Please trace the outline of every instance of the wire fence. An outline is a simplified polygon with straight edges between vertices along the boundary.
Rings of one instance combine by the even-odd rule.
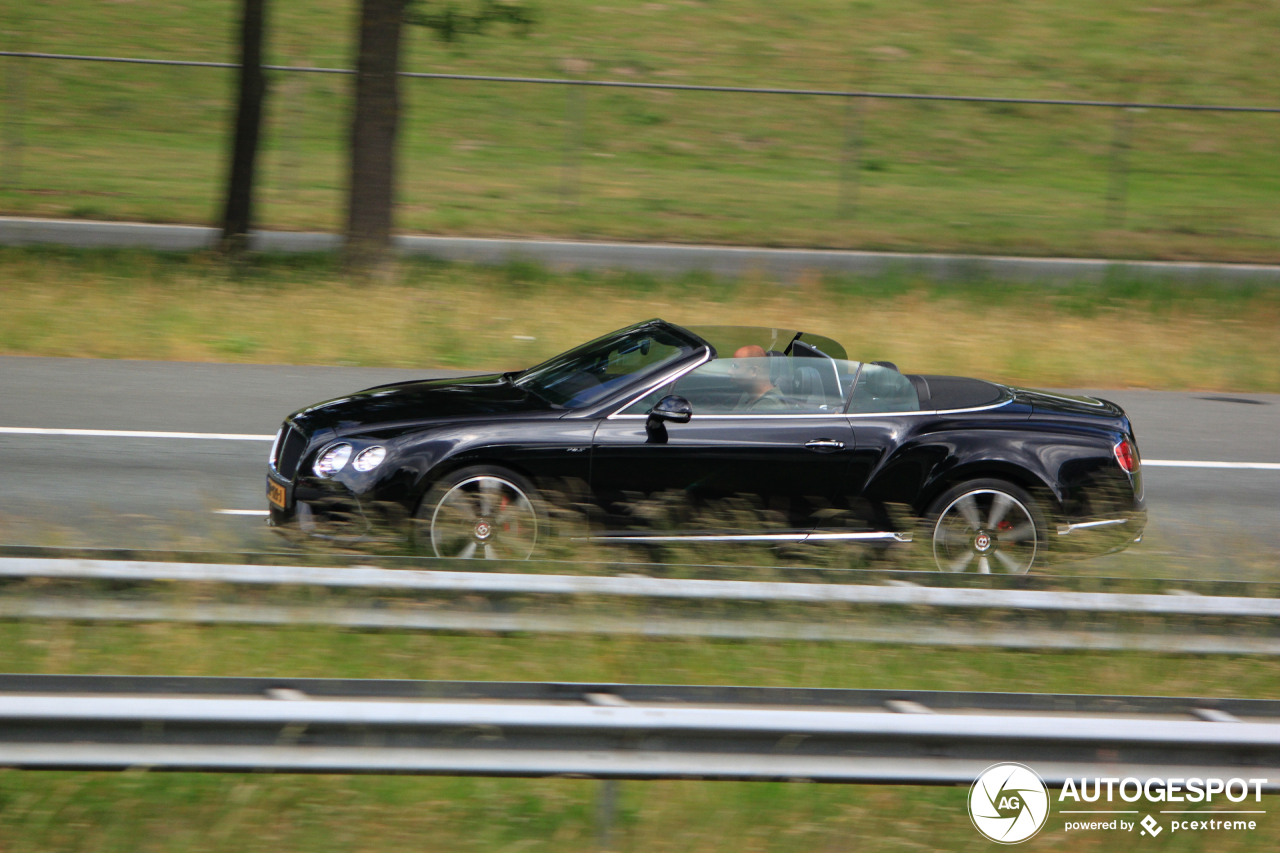
[[[1279,236],[1273,106],[1009,97],[416,72],[401,72],[427,88],[409,87],[403,118],[399,224],[408,230],[671,239],[828,246],[926,244],[938,248],[1015,245],[1047,251],[1096,251],[1136,243],[1136,253],[1165,251],[1254,259],[1269,257]],[[207,223],[217,207],[229,128],[234,63],[12,51],[0,51],[6,65],[0,199],[13,213]],[[333,228],[341,221],[349,68],[269,65],[275,81],[269,100],[259,220],[277,228]],[[54,67],[79,70],[29,74],[33,59]],[[182,76],[182,69],[215,72],[214,77]]]

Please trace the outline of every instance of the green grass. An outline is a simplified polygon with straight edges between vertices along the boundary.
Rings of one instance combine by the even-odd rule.
[[[306,627],[280,629],[163,624],[131,625],[0,622],[0,671],[41,672],[593,681],[867,688],[988,690],[1265,697],[1275,693],[1277,663],[1272,659],[1082,652],[1045,653],[903,648],[804,643],[531,636],[486,638]],[[595,783],[583,780],[505,780],[387,777],[2,772],[0,776],[0,847],[7,851],[328,851],[403,849],[536,851],[591,850],[594,844]],[[681,782],[623,783],[615,838],[617,849],[631,851],[986,850],[964,813],[964,789]],[[1265,827],[1252,837],[1163,839],[1153,850],[1265,850],[1273,837]],[[1101,851],[1109,837],[1066,836],[1052,824],[1027,850]]]
[[[398,223],[404,230],[477,235],[561,236],[759,244],[1264,261],[1280,260],[1274,140],[1279,116],[1147,111],[1132,114],[1125,219],[1118,225],[1107,211],[1116,115],[1112,110],[874,101],[852,108],[828,98],[574,89],[575,107],[561,88],[407,80]],[[1019,4],[809,0],[602,4],[566,0],[542,6],[542,22],[527,40],[499,33],[448,48],[416,29],[408,34],[406,67],[415,70],[669,82],[1240,104],[1280,104],[1270,45],[1280,19],[1274,6],[1227,0],[1176,0],[1154,8],[1039,0]],[[24,146],[21,184],[0,191],[0,210],[14,214],[207,223],[217,218],[234,76],[228,71],[5,60],[6,73],[20,75]],[[289,229],[335,229],[341,226],[349,79],[326,74],[274,78],[261,177],[261,225]],[[13,4],[6,14],[9,45],[33,50],[225,60],[233,57],[234,4],[206,1]],[[269,32],[269,60],[279,63],[348,66],[354,4],[348,0],[315,0],[307,4],[275,4]]]

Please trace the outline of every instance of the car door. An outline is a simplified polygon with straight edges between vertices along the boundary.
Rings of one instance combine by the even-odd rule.
[[[664,538],[669,536],[780,541],[803,539],[827,510],[840,501],[847,490],[847,470],[854,450],[852,429],[842,411],[844,401],[813,383],[796,382],[796,375],[811,376],[796,365],[810,360],[779,357],[762,359],[715,359],[599,423],[592,441],[591,491],[604,511],[605,534]],[[647,411],[666,393],[687,398],[694,412],[688,423],[667,423],[657,430],[648,428]],[[735,362],[766,362],[773,388],[763,397],[755,398],[736,381]]]

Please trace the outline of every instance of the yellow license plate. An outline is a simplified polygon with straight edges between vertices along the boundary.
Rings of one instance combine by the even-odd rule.
[[[286,509],[286,491],[284,487],[268,479],[267,495],[269,502],[280,509]]]

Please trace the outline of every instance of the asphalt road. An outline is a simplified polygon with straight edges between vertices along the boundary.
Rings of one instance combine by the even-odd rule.
[[[217,510],[263,510],[264,463],[270,443],[260,439],[102,436],[0,433],[0,542],[142,548],[151,546],[276,547],[277,541],[256,515],[224,515]],[[447,371],[0,357],[0,428],[224,434],[257,437],[273,435],[284,415],[309,403],[384,382],[445,375]],[[1152,522],[1142,547],[1128,554],[1091,562],[1090,571],[1124,570],[1126,560],[1177,557],[1181,568],[1219,577],[1230,572],[1237,557],[1271,562],[1280,550],[1280,469],[1160,467],[1150,465],[1144,470]],[[1133,419],[1144,460],[1280,463],[1280,395],[1129,391],[1091,391],[1121,404]]]

